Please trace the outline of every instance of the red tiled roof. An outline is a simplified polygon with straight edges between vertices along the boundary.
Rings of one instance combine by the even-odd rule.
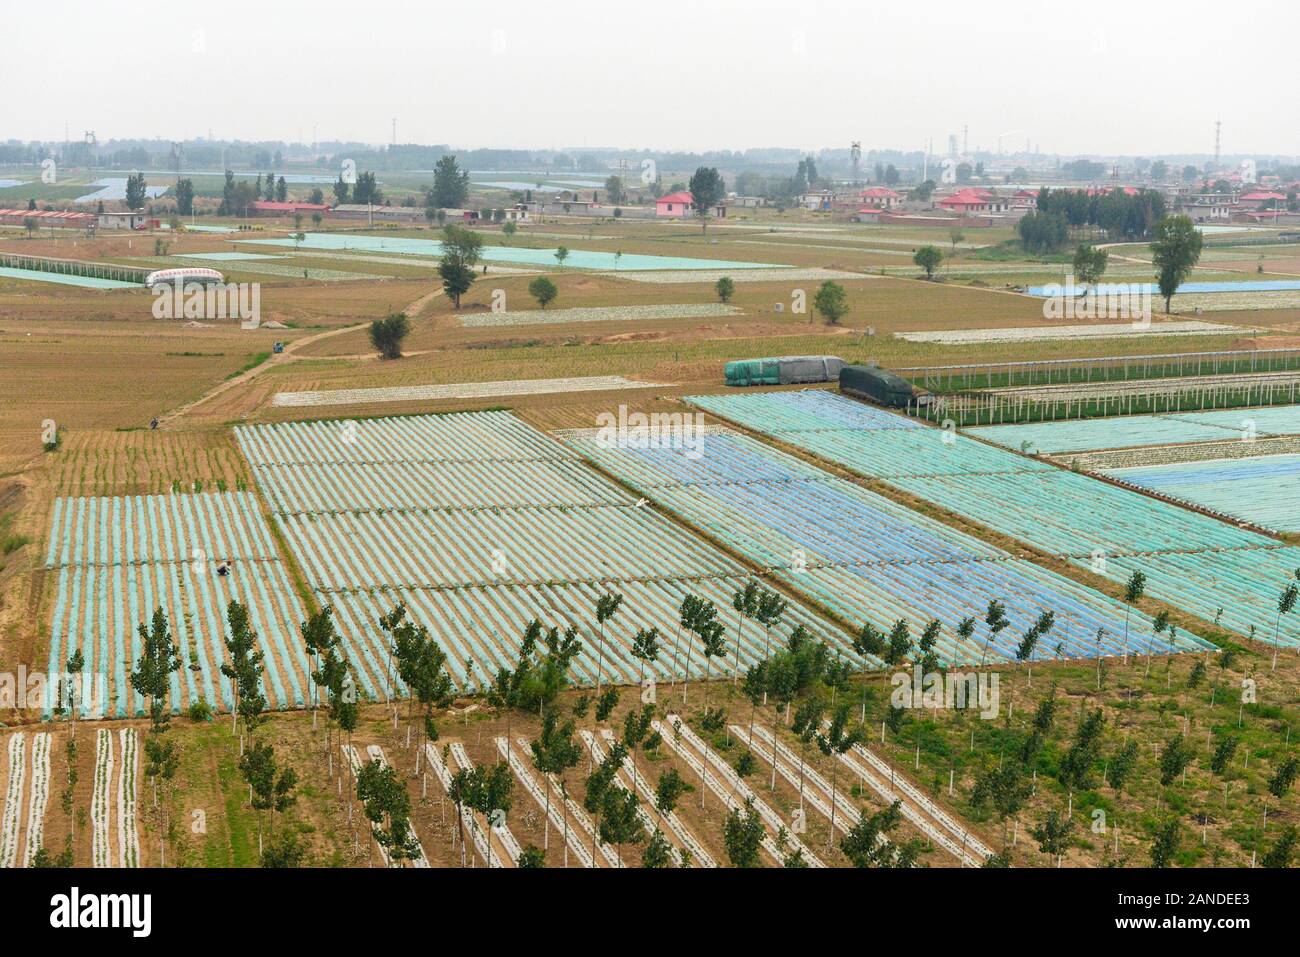
[[[673,192],[660,197],[656,200],[656,204],[673,203],[689,204],[693,203],[693,196],[689,191]]]

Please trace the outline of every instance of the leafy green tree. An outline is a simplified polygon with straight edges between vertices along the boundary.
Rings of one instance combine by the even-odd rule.
[[[1297,843],[1297,829],[1295,825],[1286,825],[1271,849],[1263,857],[1261,863],[1264,868],[1275,869],[1282,869],[1290,867]]]
[[[469,171],[460,169],[455,155],[445,154],[435,164],[433,185],[428,195],[428,204],[441,209],[458,209],[463,207],[469,195]]]
[[[1140,747],[1136,741],[1130,739],[1124,743],[1111,759],[1106,772],[1107,781],[1117,793],[1122,793],[1126,782],[1135,768]]]
[[[1282,761],[1275,770],[1274,774],[1269,778],[1268,787],[1269,793],[1280,800],[1289,792],[1300,772],[1300,759],[1294,756],[1289,756]]]
[[[847,294],[843,286],[831,280],[826,280],[819,288],[813,300],[814,307],[829,325],[837,325],[844,316],[850,311],[850,307]]]
[[[1032,784],[1026,778],[1022,767],[1008,760],[996,768],[983,772],[977,779],[971,797],[972,806],[981,810],[990,804],[997,813],[1002,826],[1003,842],[1005,846],[1007,820],[1017,815],[1031,796]]]
[[[799,788],[800,811],[804,810],[804,794],[806,757],[810,745],[816,741],[821,725],[824,712],[824,705],[820,698],[810,695],[797,709],[792,725],[792,729],[800,743]]]
[[[1070,748],[1060,761],[1058,768],[1058,776],[1062,783],[1071,789],[1079,789],[1089,786],[1093,768],[1099,756],[1099,744],[1105,721],[1103,713],[1100,708],[1088,713],[1076,732],[1075,738]]]
[[[657,661],[660,651],[659,640],[659,631],[656,626],[649,629],[639,629],[633,637],[631,653],[640,662],[638,684],[644,685],[646,665]]]
[[[727,276],[723,276],[716,281],[714,288],[719,300],[723,303],[729,303],[735,292],[735,285],[734,280]]]
[[[692,198],[695,214],[700,220],[703,232],[707,232],[708,218],[713,215],[713,209],[721,203],[725,195],[725,182],[716,168],[706,167],[699,167],[691,177],[688,186]]]
[[[1040,851],[1053,857],[1059,868],[1064,854],[1069,848],[1071,835],[1074,828],[1074,822],[1053,808],[1031,833],[1038,842]]]
[[[554,282],[548,277],[543,275],[535,278],[528,284],[528,292],[539,304],[543,309],[557,297],[558,290]]]
[[[724,823],[723,834],[724,846],[731,865],[737,868],[750,868],[758,866],[759,853],[765,832],[764,826],[751,798],[746,801],[743,813],[739,808],[731,808]]]
[[[518,867],[528,869],[545,867],[545,858],[544,851],[531,844],[522,848],[516,862]]]
[[[402,358],[402,344],[411,329],[406,313],[390,313],[386,318],[373,320],[369,327],[369,338],[372,345],[379,353],[382,359],[389,360]]]
[[[832,758],[831,765],[831,821],[828,836],[827,846],[829,847],[835,832],[836,795],[837,775],[840,757],[863,739],[863,730],[861,724],[849,729],[849,705],[845,702],[835,710],[824,732],[818,731],[815,735],[814,739],[820,751],[826,756]]]
[[[356,783],[357,798],[362,803],[364,815],[370,823],[373,839],[386,851],[391,862],[398,867],[403,860],[413,859],[419,855],[419,846],[410,821],[411,806],[409,794],[404,783],[391,765],[373,759],[363,766],[357,774]],[[474,771],[483,772],[482,767],[476,767]]]
[[[986,609],[985,622],[988,632],[983,648],[980,661],[981,667],[985,664],[990,643],[997,637],[1000,632],[1011,624],[1005,613],[1005,606],[1001,601],[991,600]]]
[[[665,814],[672,814],[675,810],[681,797],[693,790],[693,786],[688,783],[683,779],[675,768],[670,768],[662,771],[655,786],[655,807],[660,821]]]
[[[1179,848],[1181,835],[1181,824],[1177,818],[1171,818],[1157,828],[1150,852],[1152,867],[1161,869],[1169,866],[1176,856]]]
[[[531,742],[532,760],[535,768],[546,778],[552,775],[563,781],[565,773],[577,765],[583,751],[574,739],[575,720],[562,718],[560,711],[552,709],[544,713],[540,734]],[[547,782],[544,788],[546,798],[545,805],[544,848],[549,849],[549,809],[551,788]],[[564,808],[564,839],[566,848],[568,843],[567,822],[567,804]]]
[[[263,849],[261,856],[261,867],[266,868],[298,868],[303,866],[306,852],[294,831],[286,829],[272,836]]]
[[[563,246],[558,246],[554,254],[558,266],[562,266],[569,256],[569,251],[567,247]]]
[[[185,216],[190,216],[193,212],[194,189],[192,179],[182,178],[177,181],[174,188],[178,215]]]
[[[1203,244],[1202,234],[1187,216],[1177,215],[1165,218],[1156,225],[1154,238],[1150,245],[1159,291],[1165,302],[1167,315],[1171,310],[1171,300],[1178,288],[1192,272],[1200,258]]]
[[[154,733],[165,731],[170,718],[170,710],[167,703],[171,684],[171,674],[179,670],[181,664],[178,647],[173,641],[169,625],[164,610],[160,607],[153,613],[151,627],[142,623],[137,627],[143,653],[130,677],[131,687],[139,694],[148,699],[151,729]]]
[[[840,841],[840,848],[857,869],[891,865],[897,848],[886,837],[902,820],[901,801],[895,800],[889,807],[873,814],[864,809],[860,810],[859,818]]]
[[[660,830],[656,827],[642,855],[641,863],[644,868],[668,868],[673,866],[673,854],[671,845]]]
[[[900,618],[893,625],[890,632],[885,650],[884,659],[886,664],[893,667],[905,662],[912,649],[912,643],[908,621]]]
[[[923,270],[928,281],[933,279],[935,271],[942,262],[944,255],[941,249],[933,245],[924,245],[917,249],[913,256],[913,263]]]
[[[1195,750],[1186,740],[1182,734],[1177,734],[1167,742],[1162,750],[1160,760],[1160,784],[1168,788],[1177,778],[1193,762],[1195,755]]]
[[[459,309],[462,297],[472,285],[474,280],[474,269],[481,257],[483,242],[482,236],[475,232],[453,224],[444,227],[442,243],[443,254],[440,260],[438,269],[444,291],[453,301],[454,308]]]
[[[130,175],[126,181],[125,202],[129,210],[138,210],[144,207],[147,197],[147,186],[143,172],[138,172]]]
[[[1072,265],[1074,275],[1080,283],[1090,286],[1100,280],[1106,269],[1108,262],[1108,249],[1095,247],[1089,244],[1081,244],[1076,248]]]

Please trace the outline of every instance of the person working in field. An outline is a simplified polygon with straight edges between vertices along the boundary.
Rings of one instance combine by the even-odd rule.
[[[223,560],[217,564],[217,576],[226,577],[230,575],[232,570],[231,562],[228,560]]]

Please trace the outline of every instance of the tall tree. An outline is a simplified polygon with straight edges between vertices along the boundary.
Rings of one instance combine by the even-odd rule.
[[[707,232],[707,223],[715,207],[719,205],[725,196],[725,182],[715,167],[699,167],[691,177],[688,185],[696,215],[700,220],[703,232]]]
[[[429,194],[429,201],[434,207],[442,209],[461,209],[469,196],[469,172],[460,168],[454,155],[445,153],[437,162],[434,169],[434,182]]]
[[[160,732],[165,730],[170,718],[168,703],[172,673],[178,671],[181,665],[178,647],[173,641],[169,625],[164,610],[160,607],[154,611],[150,627],[142,623],[137,627],[142,647],[142,654],[130,676],[131,688],[149,701],[149,715],[153,732]]]
[[[1160,294],[1165,299],[1166,313],[1171,312],[1171,300],[1178,288],[1192,272],[1200,257],[1203,244],[1203,236],[1187,216],[1177,215],[1165,218],[1156,225],[1154,238],[1150,245]]]

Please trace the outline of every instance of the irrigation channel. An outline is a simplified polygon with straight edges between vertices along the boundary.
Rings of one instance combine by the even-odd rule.
[[[795,446],[866,477],[880,479],[891,486],[1122,584],[1138,569],[1147,575],[1147,594],[1240,634],[1273,643],[1278,597],[1300,565],[1300,548],[1149,496],[899,415],[819,389],[798,392],[688,397],[687,401],[706,411]],[[1275,636],[1279,645],[1300,645],[1295,623],[1283,621]]]

